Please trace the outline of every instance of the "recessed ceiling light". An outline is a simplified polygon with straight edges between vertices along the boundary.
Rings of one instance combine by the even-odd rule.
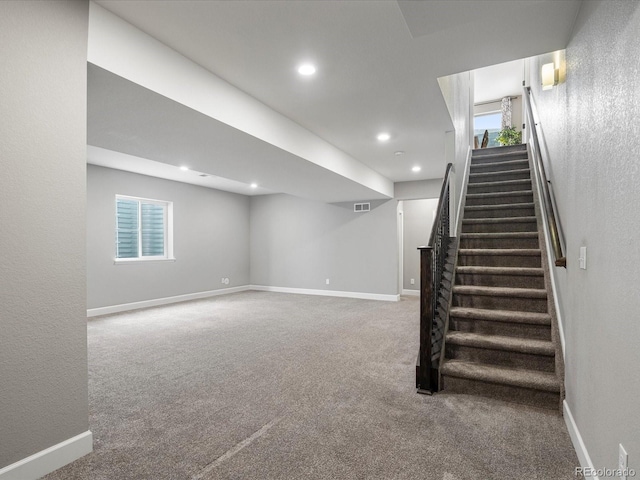
[[[383,142],[384,142],[388,141],[391,137],[389,133],[383,132],[384,133],[379,133],[377,136],[377,140]]]
[[[403,151],[395,151],[394,154],[396,156],[401,156],[405,154],[405,152]]]
[[[301,64],[298,68],[298,72],[299,74],[304,76],[308,76],[312,75],[316,73],[316,68],[313,64],[309,63],[303,63],[305,64]]]
[[[251,188],[256,188],[259,186],[255,183],[253,183],[249,186],[251,186]]]
[[[181,166],[180,169],[184,171],[188,171],[189,169],[189,167],[185,166]]]
[[[412,171],[415,172],[419,172],[421,169],[421,167],[419,166],[414,166],[413,168],[412,166]]]

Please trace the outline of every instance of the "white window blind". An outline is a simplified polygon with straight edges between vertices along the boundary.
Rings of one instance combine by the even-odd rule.
[[[169,219],[171,211],[171,202],[167,202],[129,197],[116,196],[116,259],[167,259],[173,256],[170,251],[171,241],[171,232]]]
[[[161,205],[141,203],[141,232],[142,256],[164,256],[165,230],[165,208]]]

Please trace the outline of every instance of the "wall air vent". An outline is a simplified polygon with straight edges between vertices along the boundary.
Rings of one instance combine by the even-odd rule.
[[[370,203],[355,203],[354,206],[354,212],[366,212],[370,211]]]

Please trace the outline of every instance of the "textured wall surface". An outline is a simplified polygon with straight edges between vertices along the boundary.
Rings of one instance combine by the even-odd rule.
[[[431,199],[403,201],[403,289],[418,290],[420,285],[420,253],[417,249],[418,246],[427,245],[429,240],[434,219],[434,214],[437,208],[438,202],[438,198]],[[410,281],[411,277],[415,280],[415,284],[411,285]]]
[[[384,294],[398,294],[398,282],[397,202],[393,200],[371,202],[371,211],[366,213],[353,213],[353,203],[337,204],[324,204],[287,195],[281,194],[251,197],[251,283],[257,285]],[[326,285],[325,278],[330,278],[330,285]]]
[[[454,132],[449,136],[451,148],[446,152],[447,162],[453,163],[453,170],[451,201],[452,226],[455,227],[457,220],[458,208],[462,199],[462,191],[467,157],[469,149],[472,145],[473,129],[472,107],[473,103],[473,80],[471,72],[463,72],[438,79],[446,103],[454,126]],[[452,234],[455,229],[452,227]]]
[[[245,285],[249,284],[249,197],[241,195],[95,166],[89,165],[87,180],[87,252],[87,308],[95,308]],[[175,262],[133,263],[114,265],[115,251],[115,194],[162,200],[173,202]],[[231,279],[228,285],[221,284],[222,277]]]
[[[566,343],[566,380],[567,400],[594,465],[599,468],[617,468],[618,443],[622,443],[629,454],[629,467],[640,471],[640,347],[640,271],[638,267],[640,260],[640,127],[637,120],[640,109],[640,88],[638,81],[640,70],[640,3],[633,1],[584,1],[571,39],[566,50],[566,80],[550,91],[540,91],[540,66],[555,59],[552,54],[535,58],[531,67],[533,88],[550,156],[548,169],[555,193],[566,241],[567,270],[556,269],[556,278],[562,301]],[[587,270],[579,270],[578,259],[580,246],[587,246]]]
[[[89,2],[17,2],[0,2],[0,139],[0,249],[3,253],[0,261],[0,469],[88,430],[88,397],[85,294],[85,179],[86,145],[86,61]]]

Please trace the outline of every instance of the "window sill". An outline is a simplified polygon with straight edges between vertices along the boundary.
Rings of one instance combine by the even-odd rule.
[[[177,260],[174,258],[132,258],[130,259],[114,259],[114,265],[127,265],[147,263],[157,263],[174,262]]]

